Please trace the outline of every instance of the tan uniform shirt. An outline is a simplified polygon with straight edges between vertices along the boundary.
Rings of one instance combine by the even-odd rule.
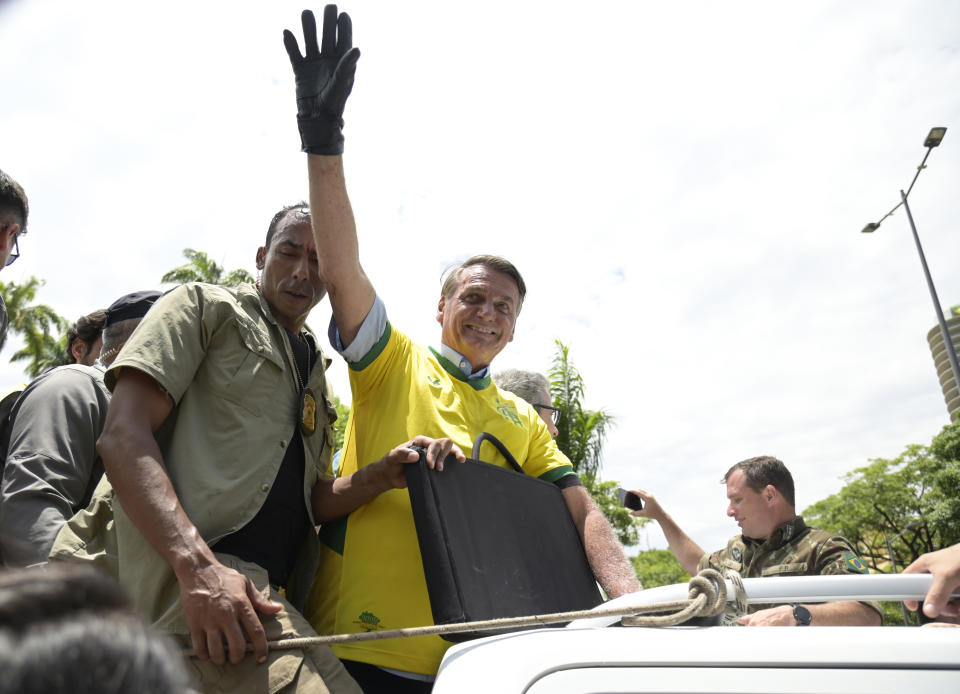
[[[262,295],[250,284],[234,289],[197,283],[177,288],[157,301],[106,374],[105,382],[112,389],[121,369],[134,368],[152,377],[171,397],[176,406],[157,434],[168,474],[183,508],[208,545],[242,527],[255,516],[268,495],[299,417],[300,398],[292,351],[284,330],[273,318]],[[144,538],[118,505],[112,502],[113,492],[108,483],[100,485],[88,509],[74,517],[59,537],[50,556],[92,559],[114,567],[120,580],[140,610],[163,632],[188,633],[175,575],[167,563]],[[336,414],[327,394],[324,372],[330,361],[319,350],[312,356],[325,362],[312,370],[308,385],[318,397],[325,396],[315,434],[303,438],[306,457],[302,497],[313,523],[310,498],[316,480],[332,478],[331,458],[332,424]],[[318,549],[315,533],[309,532],[286,591],[291,603],[301,608],[316,567]]]

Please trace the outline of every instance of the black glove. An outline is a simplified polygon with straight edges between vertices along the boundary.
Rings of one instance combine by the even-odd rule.
[[[311,154],[338,155],[343,153],[342,116],[346,100],[353,86],[356,64],[360,54],[359,49],[352,47],[352,23],[347,13],[337,14],[337,5],[327,5],[324,10],[322,47],[318,50],[315,18],[310,10],[303,10],[302,19],[306,56],[301,56],[296,37],[288,30],[284,30],[284,44],[291,61],[295,76],[299,127],[303,151]]]

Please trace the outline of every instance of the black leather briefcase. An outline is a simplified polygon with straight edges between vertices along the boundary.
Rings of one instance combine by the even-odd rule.
[[[434,621],[441,624],[589,609],[603,601],[559,487],[525,474],[500,441],[488,434],[481,434],[475,442],[471,458],[461,465],[450,455],[441,473],[428,468],[423,450],[419,462],[405,466],[408,486]],[[478,460],[481,442],[491,441],[515,468],[516,472]],[[443,636],[448,641],[461,641],[517,629],[497,631],[469,632]]]

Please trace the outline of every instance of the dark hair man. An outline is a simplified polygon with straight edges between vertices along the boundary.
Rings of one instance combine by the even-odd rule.
[[[26,233],[27,220],[29,209],[27,197],[23,189],[17,182],[0,169],[0,269],[14,262],[19,255],[18,242],[18,237]],[[0,347],[4,343],[8,325],[6,307],[2,296],[0,296]]]
[[[269,243],[256,250],[257,284],[231,288],[201,283],[184,284],[160,298],[104,377],[114,396],[98,446],[112,488],[99,490],[88,510],[74,518],[58,539],[52,555],[96,560],[95,552],[68,538],[90,536],[85,527],[103,497],[115,493],[116,558],[120,581],[155,628],[192,644],[196,657],[190,665],[204,691],[258,692],[279,690],[357,692],[356,685],[326,646],[268,652],[267,640],[316,634],[298,611],[313,578],[318,550],[314,518],[319,514],[317,488],[329,480],[334,409],[327,398],[326,369],[329,363],[304,323],[310,311],[324,296],[308,209],[294,205],[278,219]],[[90,548],[107,544],[109,529],[94,530]],[[244,657],[249,639],[254,657]]]
[[[843,537],[808,527],[795,511],[794,484],[790,472],[781,461],[770,456],[759,456],[736,463],[725,474],[722,482],[726,484],[728,502],[727,515],[737,521],[743,533],[732,538],[725,549],[708,555],[682,530],[651,494],[643,490],[632,490],[644,500],[644,510],[632,511],[631,515],[652,518],[659,523],[675,557],[688,573],[694,574],[707,567],[723,572],[727,568],[736,570],[744,577],[867,573],[867,569],[851,545]],[[879,607],[874,603],[843,601],[822,604],[765,606],[751,605],[749,614],[738,619],[740,624],[751,626],[778,626],[877,625],[881,623]]]
[[[532,406],[498,389],[489,378],[491,362],[510,341],[526,290],[519,272],[506,259],[478,255],[461,264],[446,281],[434,314],[442,329],[438,348],[423,349],[387,321],[386,307],[361,267],[356,230],[344,180],[342,120],[343,107],[351,89],[359,51],[353,47],[350,18],[329,4],[325,9],[322,43],[317,42],[315,20],[309,10],[302,15],[306,52],[303,57],[292,32],[283,36],[295,73],[301,142],[308,157],[311,208],[322,276],[330,293],[333,316],[330,341],[349,363],[353,402],[338,478],[332,487],[337,500],[351,494],[351,504],[325,505],[324,521],[332,521],[362,503],[361,509],[324,527],[325,552],[308,615],[322,633],[365,631],[370,623],[385,628],[433,623],[403,470],[392,479],[381,474],[373,461],[416,434],[431,440],[425,458],[440,469],[448,451],[463,461],[462,449],[483,431],[495,435],[513,452],[527,473],[560,486],[598,581],[612,597],[640,587],[616,537]],[[335,649],[362,686],[400,691],[427,691],[449,642],[433,637],[346,644]],[[403,462],[417,461],[416,453],[405,452]],[[507,465],[497,453],[491,461]]]
[[[115,580],[90,566],[74,563],[61,563],[50,566],[4,571],[0,576],[0,694],[190,694],[188,676],[172,643],[156,634],[133,612],[128,599]]]
[[[91,366],[98,359],[102,345],[102,333],[106,316],[106,310],[100,309],[78,319],[69,329],[67,335],[67,348],[66,363],[71,364],[76,363]]]
[[[103,474],[103,465],[96,449],[96,441],[103,428],[111,396],[104,383],[104,372],[161,293],[153,289],[126,295],[112,304],[103,314],[103,333],[95,342],[104,344],[102,357],[90,365],[74,364],[57,367],[39,376],[23,391],[10,413],[9,440],[0,486],[0,550],[5,566],[27,566],[46,562],[57,534],[69,518],[88,504]]]

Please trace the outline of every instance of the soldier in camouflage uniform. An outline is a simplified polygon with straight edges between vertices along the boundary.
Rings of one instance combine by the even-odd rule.
[[[795,510],[793,478],[785,465],[776,458],[762,456],[742,461],[731,467],[724,476],[729,503],[726,515],[735,518],[743,532],[729,541],[725,549],[708,555],[679,527],[650,494],[642,490],[634,490],[645,502],[644,509],[631,514],[651,518],[659,523],[678,562],[692,575],[707,567],[723,571],[731,568],[745,578],[773,576],[869,573],[867,568],[851,546],[843,537],[808,527]],[[845,601],[821,604],[797,605],[750,605],[747,615],[737,620],[744,625],[872,625],[881,623],[879,606],[874,603]]]

